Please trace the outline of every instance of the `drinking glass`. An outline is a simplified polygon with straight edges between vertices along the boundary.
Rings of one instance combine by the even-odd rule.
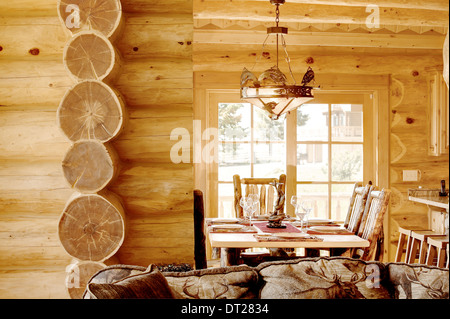
[[[240,206],[243,207],[244,212],[244,216],[249,217],[250,222],[250,226],[252,226],[252,216],[255,211],[256,211],[256,207],[254,199],[252,197],[248,196],[249,197],[241,197],[240,202]]]
[[[297,215],[301,221],[301,229],[303,233],[304,231],[304,226],[307,227],[304,225],[306,221],[307,221],[307,218],[313,209],[315,204],[315,201],[311,200],[302,200],[300,204],[302,211],[302,216],[300,219],[299,215]]]

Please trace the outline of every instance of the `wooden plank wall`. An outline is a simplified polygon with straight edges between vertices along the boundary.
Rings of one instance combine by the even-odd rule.
[[[390,149],[382,151],[390,151],[390,163],[389,186],[392,190],[391,203],[388,220],[390,233],[385,235],[389,254],[385,256],[386,260],[393,260],[398,239],[398,225],[427,225],[427,206],[408,202],[408,189],[420,186],[434,188],[438,188],[441,179],[445,179],[448,186],[449,154],[435,157],[427,155],[427,108],[429,96],[427,84],[428,77],[436,70],[442,70],[442,50],[415,50],[376,48],[367,48],[295,45],[287,36],[287,47],[291,61],[292,69],[301,76],[308,66],[312,67],[317,74],[332,74],[349,76],[354,75],[386,75],[391,77],[390,94],[390,104],[383,107],[390,107],[390,132],[383,132],[390,135]],[[232,44],[212,44],[194,42],[194,71],[199,73],[206,72],[220,72],[225,70],[239,74],[244,66],[251,67],[255,64],[255,56],[260,54],[260,45]],[[417,182],[402,182],[402,170],[415,170],[421,170],[421,179]],[[222,73],[217,79],[211,79],[211,82],[219,83],[224,76]],[[263,71],[257,63],[254,69],[256,73]],[[265,68],[272,66],[266,63]],[[236,83],[240,79],[236,75]],[[265,59],[271,59],[268,54]]]
[[[64,284],[65,268],[72,260],[60,245],[57,230],[58,219],[67,200],[73,192],[68,186],[62,174],[61,161],[70,144],[58,129],[56,123],[56,110],[65,91],[73,84],[62,64],[63,47],[69,38],[58,19],[55,0],[0,1],[0,298],[68,298]],[[192,43],[193,31],[192,2],[188,0],[121,0],[126,23],[123,34],[116,44],[123,57],[124,67],[115,85],[124,97],[129,116],[124,132],[112,143],[121,158],[121,170],[118,178],[109,188],[123,199],[128,221],[128,235],[116,256],[121,263],[145,266],[151,263],[193,263],[193,171],[192,164],[173,164],[168,153],[175,142],[169,139],[172,128],[182,127],[192,131],[193,76],[192,69]]]

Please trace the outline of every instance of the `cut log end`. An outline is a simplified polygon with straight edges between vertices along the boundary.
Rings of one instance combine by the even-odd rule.
[[[68,294],[71,299],[82,299],[85,290],[88,282],[92,276],[102,269],[106,268],[106,265],[104,263],[88,261],[76,261],[68,266],[66,269],[66,286]]]
[[[82,140],[73,144],[68,150],[62,163],[63,172],[66,179],[72,188],[82,193],[95,193],[105,188],[114,178],[118,171],[118,158],[116,152],[110,145],[101,143],[95,140]]]
[[[95,139],[104,143],[109,141],[119,135],[123,127],[125,110],[124,104],[119,94],[114,90],[102,82],[96,81],[83,81],[68,90],[62,100],[57,112],[58,124],[65,136],[73,142],[84,139]]]
[[[73,35],[82,31],[91,30],[98,31],[108,38],[113,37],[117,33],[120,28],[122,17],[122,9],[120,0],[59,0],[57,7],[58,14],[61,22]]]
[[[109,258],[115,254],[122,244],[125,237],[125,214],[119,200],[111,193],[104,193],[102,194],[76,194],[73,198],[69,200],[61,216],[58,227],[58,232],[61,244],[69,255],[83,261],[95,261],[100,262]]]
[[[86,31],[76,34],[67,44],[63,53],[63,62],[70,75],[78,81],[87,80],[112,80],[118,74],[120,67],[120,63],[119,54],[108,39],[100,33],[96,31]]]

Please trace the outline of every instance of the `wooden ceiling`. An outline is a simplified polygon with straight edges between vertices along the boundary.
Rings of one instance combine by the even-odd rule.
[[[289,27],[289,33],[286,37],[287,45],[295,50],[335,50],[362,50],[366,53],[377,52],[381,49],[389,51],[398,51],[408,54],[421,54],[425,52],[438,54],[442,54],[442,48],[449,21],[449,5],[447,0],[288,0],[280,8],[280,25]],[[247,47],[262,44],[266,36],[266,28],[275,24],[275,7],[267,0],[193,0],[194,10],[194,42],[200,49],[204,46],[214,44],[217,48],[228,45]],[[374,13],[369,4],[379,7],[379,28],[366,23],[370,15]]]

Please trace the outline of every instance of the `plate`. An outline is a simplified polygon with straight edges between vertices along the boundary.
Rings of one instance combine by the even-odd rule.
[[[251,219],[256,220],[266,220],[271,216],[269,215],[258,215],[256,216],[255,216]]]
[[[214,218],[210,220],[214,223],[229,224],[235,224],[239,222],[239,220],[235,218]]]
[[[240,229],[246,226],[242,225],[232,224],[225,224],[223,225],[215,225],[211,226],[214,228],[227,229]]]
[[[328,219],[308,219],[308,223],[311,225],[314,224],[318,225],[316,224],[330,224],[335,223],[332,220]]]
[[[317,231],[332,232],[343,230],[345,229],[339,226],[312,226],[309,228]]]
[[[309,235],[305,233],[275,233],[271,235],[277,237],[281,238],[285,238],[287,239],[296,238],[309,237]]]

